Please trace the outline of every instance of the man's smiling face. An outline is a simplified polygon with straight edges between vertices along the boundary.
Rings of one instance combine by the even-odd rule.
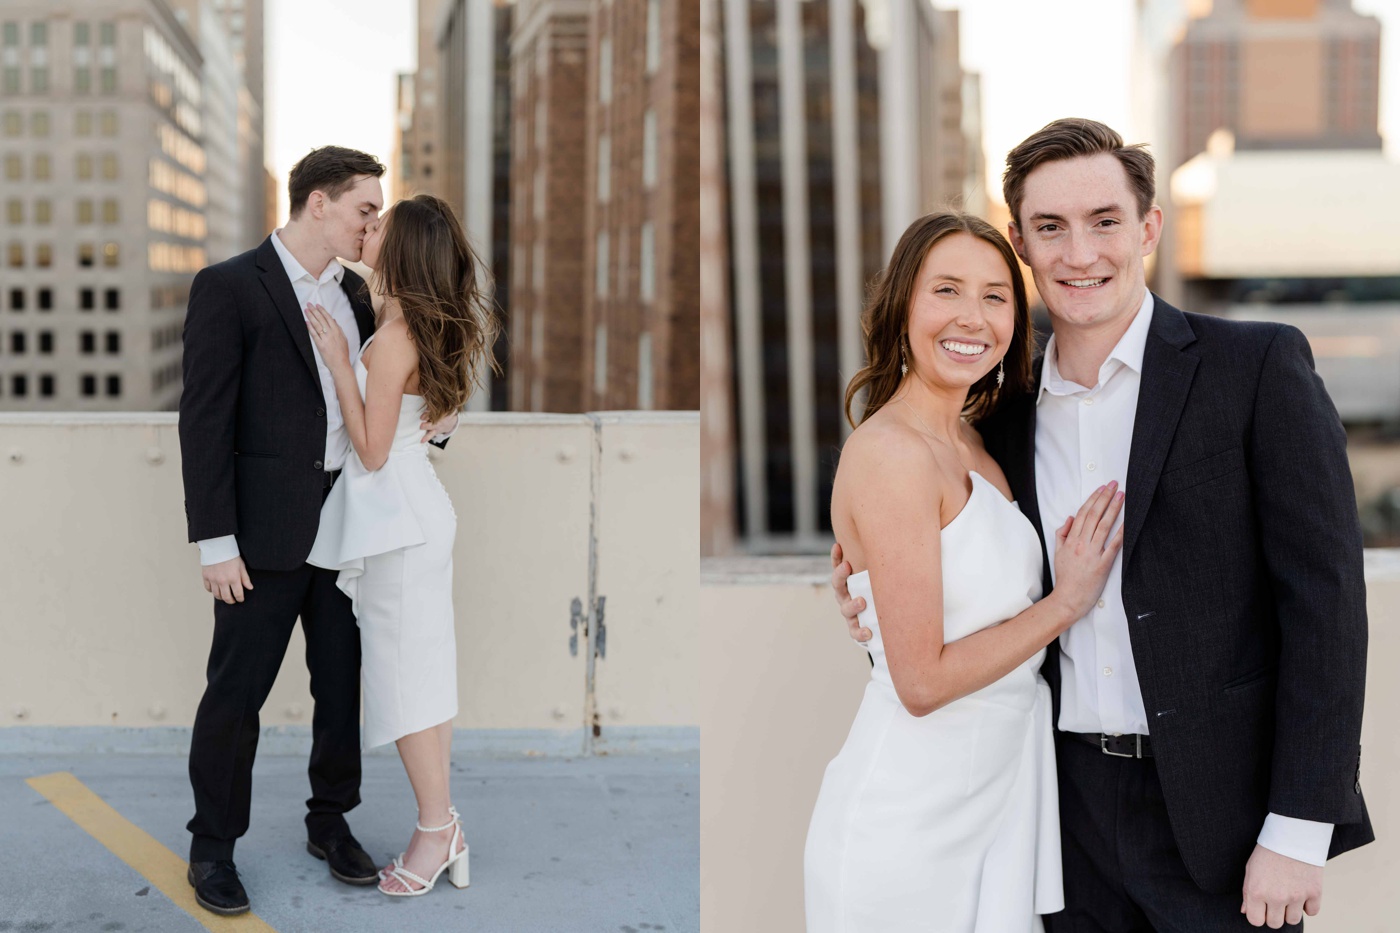
[[[1162,230],[1162,213],[1156,205],[1140,217],[1136,194],[1121,163],[1110,153],[1097,154],[1044,163],[1026,176],[1020,214],[1011,230],[1011,241],[1018,254],[1030,266],[1038,290],[1056,323],[1096,330],[1126,322],[1140,308],[1145,288],[1144,258],[1155,249]]]

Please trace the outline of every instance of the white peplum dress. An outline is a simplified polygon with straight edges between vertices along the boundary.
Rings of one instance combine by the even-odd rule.
[[[307,563],[340,571],[336,585],[352,600],[361,638],[364,721],[362,745],[369,749],[453,719],[457,715],[456,656],[452,588],[456,517],[447,493],[429,461],[419,425],[424,403],[421,396],[404,394],[388,461],[377,471],[368,471],[353,450],[323,506],[318,534]],[[368,370],[357,360],[354,370],[363,397]]]
[[[1038,671],[1045,653],[1043,649],[1003,678],[920,718],[908,713],[896,695],[885,656],[869,574],[864,571],[849,578],[849,593],[867,600],[859,621],[874,634],[867,646],[874,660],[871,677],[845,744],[827,768],[811,821],[805,849],[805,907],[808,933],[1031,933],[1043,929],[1038,915],[1064,909],[1050,690]],[[1042,551],[1032,524],[988,480],[973,472],[971,497],[961,513],[941,531],[944,643],[954,641],[1019,614],[1041,596]]]

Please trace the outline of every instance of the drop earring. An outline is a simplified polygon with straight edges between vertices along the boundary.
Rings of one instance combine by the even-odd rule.
[[[996,381],[998,389],[1003,385],[1005,377],[1004,370],[1004,358],[999,364]]]
[[[901,375],[907,375],[908,371],[907,354],[906,346],[903,340],[901,343]]]

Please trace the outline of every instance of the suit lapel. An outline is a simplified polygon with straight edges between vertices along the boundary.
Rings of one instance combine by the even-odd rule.
[[[357,324],[361,346],[371,336],[375,329],[374,313],[371,304],[362,296],[361,289],[364,279],[353,275],[348,268],[342,278],[340,285],[349,302]]]
[[[1188,395],[1199,358],[1183,350],[1196,339],[1184,313],[1154,295],[1153,317],[1145,349],[1128,466],[1123,566],[1127,568],[1154,496],[1157,484]]]
[[[279,312],[312,377],[319,388],[320,380],[306,321],[284,267],[269,236],[258,249],[257,258],[262,284]]]

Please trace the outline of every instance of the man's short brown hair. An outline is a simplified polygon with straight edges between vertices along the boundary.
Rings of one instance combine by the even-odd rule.
[[[1144,144],[1126,145],[1118,133],[1103,123],[1082,118],[1067,118],[1054,121],[1020,143],[1007,156],[1007,166],[1003,175],[1003,194],[1013,219],[1019,226],[1026,179],[1033,170],[1046,163],[1105,153],[1113,155],[1123,165],[1130,187],[1136,195],[1139,219],[1150,210],[1155,200],[1155,161]]]
[[[292,168],[289,178],[290,215],[295,218],[301,214],[312,191],[321,190],[332,202],[355,184],[356,177],[364,176],[381,177],[387,169],[374,156],[352,149],[336,146],[325,146],[311,151]]]

